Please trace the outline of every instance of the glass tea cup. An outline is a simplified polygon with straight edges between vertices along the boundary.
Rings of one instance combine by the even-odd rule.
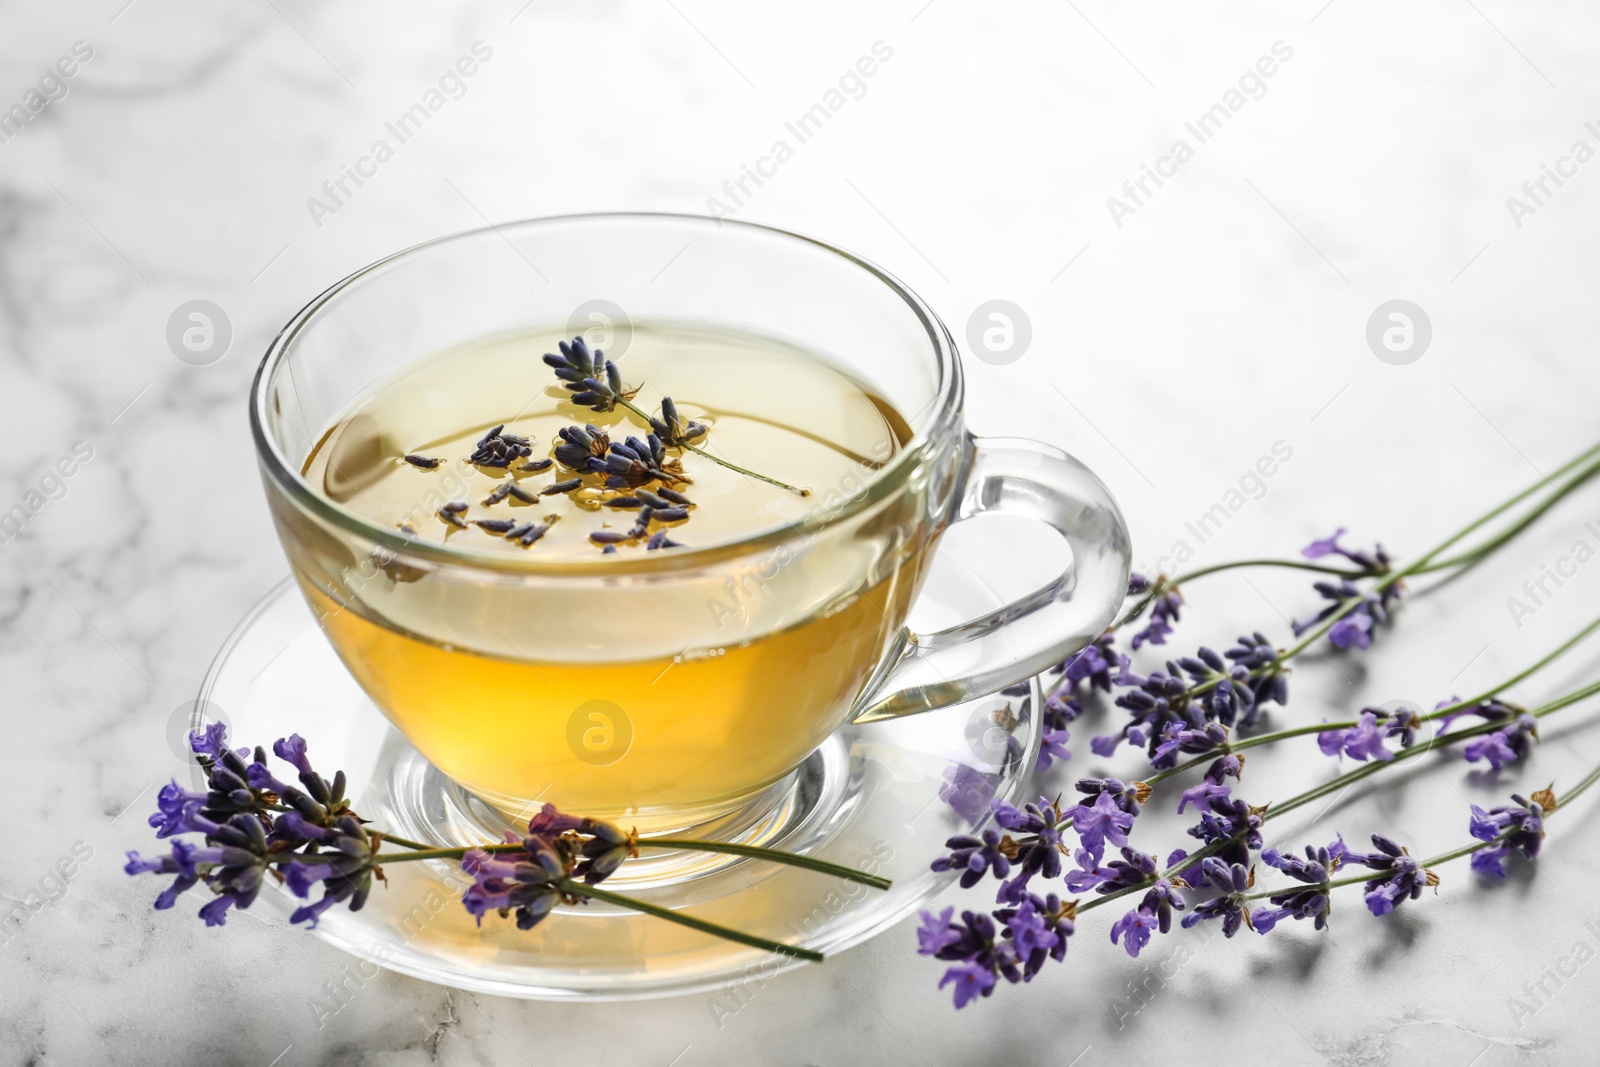
[[[1130,551],[1125,523],[1104,484],[1076,459],[1042,442],[974,437],[963,428],[960,360],[949,332],[924,302],[879,268],[829,245],[769,227],[693,216],[610,213],[531,220],[441,238],[388,257],[342,280],[304,308],[273,341],[251,388],[251,422],[273,520],[299,586],[345,667],[406,739],[441,773],[507,819],[521,822],[542,802],[656,833],[707,825],[762,804],[836,729],[956,704],[1024,681],[1083,647],[1105,630],[1125,591]],[[634,330],[682,321],[819,352],[904,419],[906,441],[888,460],[812,489],[803,518],[726,542],[576,560],[423,541],[345,509],[301,474],[327,426],[371,387],[446,349],[547,324],[551,337],[581,333],[623,366]],[[990,615],[934,633],[913,633],[905,624],[939,535],[951,524],[986,512],[1025,516],[1051,525],[1070,546],[1071,560],[1055,580]]]

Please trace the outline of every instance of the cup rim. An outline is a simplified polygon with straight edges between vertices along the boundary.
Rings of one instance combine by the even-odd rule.
[[[420,242],[381,258],[349,274],[311,299],[276,333],[256,371],[249,392],[249,417],[254,446],[265,476],[298,507],[339,528],[408,558],[510,573],[572,576],[656,573],[697,568],[787,542],[798,534],[818,532],[867,508],[894,490],[959,408],[963,387],[955,345],[945,325],[925,302],[890,273],[865,258],[808,235],[765,224],[689,213],[621,211],[577,213],[527,218],[459,231]],[[315,491],[266,430],[267,384],[303,329],[347,288],[380,269],[446,244],[543,224],[623,221],[632,219],[755,230],[808,244],[843,259],[885,285],[909,307],[925,331],[937,361],[938,380],[925,422],[892,460],[870,480],[864,492],[853,496],[819,523],[808,513],[790,522],[763,529],[742,538],[632,558],[611,556],[591,560],[546,560],[532,553],[516,555],[413,539],[347,509]]]

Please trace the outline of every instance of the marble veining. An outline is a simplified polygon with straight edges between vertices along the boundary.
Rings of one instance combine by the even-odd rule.
[[[155,886],[121,874],[122,850],[151,847],[143,819],[157,784],[177,770],[167,730],[232,624],[285,573],[257,482],[243,404],[254,365],[278,326],[326,285],[393,249],[494,219],[617,208],[700,212],[877,41],[894,55],[737,213],[818,235],[879,261],[931,301],[959,338],[984,300],[1013,300],[1030,316],[1031,348],[1011,365],[967,361],[970,422],[977,432],[1038,436],[1076,452],[1105,477],[1124,503],[1144,566],[1186,540],[1197,562],[1289,551],[1340,523],[1405,555],[1591,442],[1600,367],[1592,352],[1600,164],[1580,166],[1520,219],[1506,204],[1589,133],[1594,11],[1567,6],[1557,19],[1502,3],[1399,9],[1351,0],[1195,5],[897,0],[867,7],[832,0],[781,13],[718,0],[468,1],[442,13],[429,5],[101,1],[10,8],[0,49],[0,107],[20,99],[79,40],[95,54],[0,152],[0,513],[26,498],[50,465],[82,442],[93,454],[0,550],[1,783],[7,809],[0,915],[0,1063],[511,1064],[599,1058],[620,1063],[1104,1063],[1257,1050],[1284,1063],[1581,1063],[1595,1042],[1600,913],[1586,889],[1600,865],[1588,815],[1553,820],[1545,858],[1491,887],[1451,865],[1439,894],[1380,922],[1339,896],[1332,931],[1161,938],[1136,962],[1109,945],[1103,912],[1083,921],[1066,965],[957,1015],[936,987],[940,966],[914,956],[912,922],[825,964],[734,990],[633,1005],[524,1003],[453,991],[373,969],[309,936],[247,913],[219,931],[148,907]],[[1600,519],[1593,492],[1560,508],[1504,557],[1409,605],[1371,655],[1308,660],[1280,722],[1306,722],[1393,698],[1426,703],[1502,678],[1566,636],[1593,613],[1600,568],[1584,567],[1533,615],[1515,620],[1505,604]],[[1389,829],[1427,853],[1464,838],[1467,804],[1577,779],[1600,752],[1583,712],[1549,727],[1532,763],[1494,778],[1454,763],[1282,829],[1288,844]],[[332,216],[311,212],[308,200],[477,41],[495,57]],[[1133,214],[1114,218],[1106,202],[1280,40],[1295,58]],[[1193,587],[1184,644],[1270,626],[1310,605],[1303,580],[1253,575]],[[1432,349],[1409,367],[1380,363],[1364,340],[1372,309],[1395,297],[1416,301],[1432,318]],[[223,306],[234,329],[230,351],[207,367],[179,362],[164,338],[172,309],[197,297]],[[1186,529],[1280,441],[1293,457],[1203,542]],[[1305,751],[1252,761],[1247,785],[1268,797],[1317,757]],[[1594,654],[1566,662],[1525,694],[1535,700],[1593,677]],[[1087,753],[1093,718],[1075,730],[1078,754],[1045,790],[1103,763]]]

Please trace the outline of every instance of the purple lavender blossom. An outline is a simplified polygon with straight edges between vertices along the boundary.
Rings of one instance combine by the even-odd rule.
[[[208,926],[224,925],[229,908],[248,908],[256,900],[269,860],[267,837],[260,819],[248,813],[236,813],[220,825],[199,814],[193,815],[194,831],[205,833],[205,844],[197,846],[182,840],[174,841],[170,855],[146,860],[130,850],[124,869],[130,875],[145,873],[177,874],[175,881],[156,898],[155,908],[164,910],[173,906],[178,896],[202,882],[217,895],[198,912]]]
[[[1253,698],[1249,714],[1241,718],[1239,725],[1252,725],[1261,708],[1271,702],[1283,707],[1288,703],[1287,677],[1283,667],[1281,652],[1269,639],[1259,632],[1238,637],[1235,645],[1223,654],[1235,666],[1232,675],[1238,684],[1247,685],[1251,690]],[[1237,673],[1242,668],[1246,677],[1241,679]]]
[[[1002,835],[994,827],[983,831],[981,838],[970,835],[955,835],[946,840],[946,847],[952,850],[948,855],[935,859],[929,867],[935,872],[961,871],[960,884],[962,888],[970,888],[983,879],[991,870],[996,878],[1004,879],[1011,869],[1011,861],[1002,849]]]
[[[1252,927],[1260,934],[1267,934],[1284,918],[1297,920],[1312,919],[1316,930],[1326,929],[1330,905],[1329,891],[1326,883],[1340,866],[1342,858],[1347,852],[1340,837],[1334,842],[1322,848],[1305,847],[1304,858],[1267,849],[1261,853],[1263,862],[1306,884],[1309,888],[1274,894],[1268,898],[1271,907],[1257,908],[1251,916]]]
[[[1190,835],[1210,845],[1218,846],[1217,857],[1230,864],[1249,865],[1250,853],[1261,848],[1262,809],[1252,808],[1244,799],[1214,795],[1206,798],[1200,809],[1200,821],[1187,831]]]
[[[994,970],[976,962],[967,961],[956,964],[949,968],[938,984],[941,989],[947,984],[954,982],[954,1005],[958,1010],[980,997],[986,997],[992,994],[996,981]]]
[[[971,823],[976,823],[988,814],[991,802],[995,794],[995,785],[988,775],[964,763],[946,766],[943,773],[944,780],[939,789],[939,797],[957,813]]]
[[[1535,794],[1531,801],[1517,794],[1511,795],[1512,805],[1498,806],[1487,811],[1472,804],[1468,830],[1474,838],[1487,842],[1495,842],[1494,846],[1473,852],[1470,861],[1471,868],[1479,874],[1505,878],[1503,861],[1514,847],[1531,861],[1538,856],[1544,836],[1544,816],[1554,805],[1554,796],[1548,789]]]
[[[1010,941],[997,939],[997,929],[992,918],[965,910],[959,924],[951,924],[948,909],[938,916],[923,912],[923,929],[919,931],[919,953],[952,963],[941,980],[940,987],[953,983],[954,1003],[959,1010],[977,998],[991,996],[998,976],[1015,983],[1024,979],[1018,948]],[[1071,933],[1070,920],[1064,928],[1057,926],[1058,937]],[[1036,935],[1031,932],[1023,938],[1032,946]]]
[[[1320,732],[1317,736],[1320,749],[1324,754],[1335,757],[1345,754],[1358,761],[1376,760],[1381,761],[1393,760],[1394,755],[1383,746],[1388,733],[1387,727],[1380,727],[1378,718],[1370,708],[1362,712],[1355,727],[1334,729]]]
[[[1098,860],[1104,853],[1106,841],[1120,848],[1128,845],[1126,833],[1132,826],[1135,816],[1124,809],[1110,792],[1100,792],[1091,804],[1080,804],[1066,813],[1085,850]]]
[[[1156,915],[1158,922],[1158,928],[1161,933],[1170,932],[1173,911],[1183,911],[1187,905],[1186,899],[1169,878],[1159,878],[1141,900],[1140,910]]]
[[[1113,925],[1110,932],[1110,940],[1115,944],[1121,939],[1123,947],[1130,957],[1137,958],[1140,952],[1148,943],[1159,921],[1156,915],[1141,907],[1128,912]]]
[[[325,828],[307,827],[318,834],[313,840],[323,850],[292,860],[286,872],[286,882],[297,897],[309,898],[311,888],[320,883],[324,893],[319,900],[296,909],[291,916],[291,923],[307,921],[316,926],[322,914],[336,904],[347,903],[351,911],[360,911],[370,893],[374,876],[382,877],[377,862],[377,843],[354,816],[345,815],[338,818],[333,826]]]
[[[1493,771],[1498,771],[1505,765],[1525,757],[1531,746],[1531,741],[1537,738],[1537,721],[1524,711],[1501,728],[1475,738],[1464,745],[1463,756],[1469,762],[1488,761]]]
[[[999,826],[1011,832],[1028,835],[1021,840],[1012,842],[1018,875],[1001,889],[1000,903],[1019,904],[1023,898],[1025,886],[1034,875],[1041,874],[1048,879],[1058,878],[1062,872],[1061,855],[1062,835],[1058,827],[1063,819],[1059,809],[1042,796],[1037,802],[1030,803],[1019,809],[1009,804],[997,801],[994,806],[995,818]]]
[[[1151,765],[1157,769],[1168,769],[1176,765],[1179,754],[1197,754],[1208,753],[1226,745],[1229,735],[1226,727],[1216,722],[1209,722],[1200,728],[1187,728],[1175,722],[1165,726],[1151,757]]]
[[[1307,559],[1319,559],[1334,554],[1344,557],[1374,575],[1387,574],[1390,566],[1390,558],[1381,545],[1377,545],[1371,553],[1345,548],[1338,543],[1347,529],[1339,527],[1332,536],[1314,541],[1302,550],[1302,556]]]
[[[1113,647],[1114,635],[1108,631],[1088,646],[1064,660],[1055,668],[1062,673],[1062,682],[1067,689],[1075,690],[1080,683],[1087,682],[1089,688],[1110,692],[1113,682],[1113,670],[1126,670],[1128,658],[1115,652]]]
[[[1224,935],[1230,939],[1244,925],[1250,925],[1251,918],[1242,897],[1254,880],[1245,865],[1226,863],[1215,857],[1206,857],[1201,863],[1204,883],[1220,891],[1220,895],[1198,905],[1181,923],[1185,930],[1205,921],[1221,918]]]
[[[1373,916],[1387,915],[1407,900],[1420,898],[1423,888],[1438,885],[1438,876],[1424,867],[1401,846],[1384,836],[1375,834],[1370,837],[1377,851],[1363,855],[1341,846],[1341,857],[1344,862],[1360,864],[1383,874],[1366,882],[1364,888],[1365,901]]]
[[[485,914],[495,910],[503,916],[515,912],[518,929],[529,930],[544,919],[562,899],[557,885],[572,873],[572,857],[564,842],[536,835],[520,838],[508,832],[507,844],[520,843],[523,847],[518,851],[500,853],[472,850],[462,857],[462,868],[476,880],[462,897],[462,903],[480,925]]]
[[[1145,627],[1132,635],[1131,648],[1136,651],[1145,644],[1164,645],[1173,631],[1173,623],[1179,621],[1183,599],[1177,587],[1167,585],[1165,578],[1160,578],[1155,585],[1160,591],[1151,602],[1149,620]],[[1130,595],[1143,595],[1132,593],[1134,583],[1130,580]],[[1133,576],[1142,580],[1142,576]]]
[[[938,915],[925,910],[921,912],[922,925],[918,930],[918,953],[924,955],[935,955],[944,948],[960,940],[961,934],[952,928],[951,920],[954,908],[948,906]]]
[[[1378,591],[1364,594],[1357,585],[1348,579],[1336,581],[1317,581],[1312,588],[1330,603],[1315,615],[1292,623],[1292,628],[1296,636],[1301,636],[1343,610],[1351,600],[1361,602],[1341,616],[1328,631],[1329,642],[1342,649],[1366,649],[1370,646],[1375,625],[1388,619],[1393,604],[1402,593],[1401,582],[1385,585]],[[1387,573],[1388,559],[1380,549],[1378,555],[1383,569],[1374,573]]]
[[[1023,981],[1030,981],[1042,968],[1047,959],[1053,959],[1060,963],[1065,959],[1069,938],[1075,931],[1075,905],[1063,902],[1055,893],[1043,898],[1030,894],[1013,909],[999,909],[993,915],[1003,924],[1005,936],[1011,940],[1016,954],[1023,961],[1022,974]]]
[[[1120,859],[1112,861],[1106,865],[1111,875],[1096,887],[1097,893],[1108,894],[1123,889],[1143,886],[1155,877],[1157,867],[1154,857],[1129,847],[1122,847]]]
[[[1076,699],[1052,692],[1045,700],[1043,713],[1041,746],[1036,766],[1037,771],[1045,771],[1055,762],[1069,760],[1071,753],[1066,746],[1070,738],[1068,727],[1083,711]]]

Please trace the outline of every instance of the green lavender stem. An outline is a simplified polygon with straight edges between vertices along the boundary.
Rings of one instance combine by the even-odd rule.
[[[1261,899],[1282,893],[1300,891],[1308,888],[1328,890],[1361,883],[1371,880],[1376,872],[1368,872],[1364,874],[1350,876],[1321,883],[1295,883],[1276,889],[1263,890],[1243,896],[1243,900]],[[1502,843],[1512,832],[1507,832],[1487,841],[1475,841],[1470,844],[1422,861],[1421,866],[1429,869]],[[1544,814],[1547,819],[1566,809],[1568,805],[1600,778],[1599,765],[1559,800],[1556,806]]]
[[[824,958],[822,953],[747,934],[684,914],[581,883],[567,880],[557,884],[558,889],[573,895],[591,898],[631,909],[721,938],[790,957],[820,963]]]
[[[385,842],[395,844],[406,848],[418,850],[427,850],[433,847],[429,845],[410,840],[390,833],[384,832],[381,839]]]
[[[1274,567],[1326,573],[1350,579],[1383,577],[1373,592],[1381,592],[1407,576],[1440,571],[1481,560],[1520,534],[1563,498],[1600,473],[1600,444],[1595,444],[1561,466],[1552,475],[1518,493],[1474,521],[1399,571],[1381,572],[1294,560],[1260,559],[1233,561],[1199,568],[1170,579],[1159,579],[1159,584],[1114,622],[1110,629],[1119,629],[1138,617],[1161,592],[1211,574],[1250,567]],[[1572,477],[1554,487],[1550,495],[1506,529],[1479,546],[1448,559],[1435,561],[1434,557],[1552,483],[1552,479],[1576,470]],[[1340,605],[1339,609],[1280,659],[1280,663],[1292,658],[1307,648],[1363,601],[1354,597]],[[1216,686],[1214,681],[1194,691],[1196,695]]]
[[[1201,754],[1142,780],[1152,788],[1159,783],[1224,754],[1237,752],[1286,739],[1333,730],[1353,728],[1358,725],[1358,719],[1339,722],[1329,722],[1286,729],[1239,740]],[[1430,722],[1475,706],[1485,700],[1498,695],[1531,676],[1552,662],[1600,628],[1599,617],[1551,652],[1523,670],[1473,697],[1451,703],[1419,718],[1419,722]]]
[[[810,496],[810,489],[795,486],[753,471],[733,463],[685,440],[680,446],[701,456],[743,475],[759,480],[802,496]],[[652,416],[627,399],[619,397],[617,402],[645,421],[648,427]]]
[[[565,893],[608,902],[738,943],[794,958],[818,962],[824,959],[821,953],[745,933],[590,885],[566,879],[554,885]],[[701,851],[763,859],[834,876],[878,889],[888,889],[892,884],[890,880],[853,868],[798,854],[740,844],[672,838],[647,838],[636,841],[637,847]],[[525,851],[520,843],[453,848],[434,848],[391,835],[384,835],[382,840],[414,850],[380,857],[383,864],[438,859],[459,859],[468,851],[501,853]],[[286,855],[284,862],[294,859]]]
[[[1446,561],[1434,566],[1435,557],[1551,483],[1548,478],[1536,483],[1509,498],[1456,532],[1404,567],[1386,573],[1368,595],[1379,594],[1411,575],[1444,568]],[[1556,500],[1577,488],[1600,471],[1600,458],[1590,459],[1600,452],[1600,444],[1596,444],[1558,468],[1553,476],[1557,477],[1581,467],[1568,481],[1555,488],[1553,498],[1542,503],[1511,532],[1467,554],[1465,561],[1480,559],[1505,543],[1517,531],[1533,521]],[[1247,677],[1256,678],[1276,670],[1308,649],[1365,600],[1365,596],[1345,599],[1320,623],[1304,634],[1299,642],[1281,654],[1272,666],[1251,670]],[[1217,687],[1222,679],[1218,678],[1192,686],[1186,692],[1185,699],[1202,695]],[[1296,561],[1256,561],[1256,565],[1293,565]],[[1217,565],[1195,573],[1214,573],[1231,565]],[[1067,684],[1064,677],[1052,692],[1057,692]]]
[[[1269,805],[1262,816],[1263,824],[1354,783],[1438,748],[1492,731],[1504,724],[1492,721],[1437,737],[1398,753],[1390,760],[1372,762],[1284,801]],[[1209,844],[1158,874],[1139,883],[1096,898],[1077,907],[1080,913],[1135,892],[1146,890],[1158,880],[1169,878],[1199,864],[1204,859],[1221,851],[1226,841]],[[1600,682],[1595,682],[1530,711],[1535,718],[1542,718],[1600,692]],[[1590,784],[1586,778],[1584,788]]]
[[[792,866],[815,871],[886,891],[892,884],[891,880],[862,871],[800,854],[777,851],[754,846],[700,840],[665,838],[648,838],[637,841],[639,847],[691,850],[766,859]]]
[[[858,869],[799,854],[741,844],[669,838],[641,838],[635,843],[641,848],[683,849],[756,858],[830,875],[878,889],[889,889],[893,883],[889,880]],[[384,835],[383,842],[400,844],[417,851],[382,856],[382,863],[390,863],[437,859],[460,859],[467,851],[482,851],[490,854],[526,851],[522,844],[516,843],[447,848],[429,847]]]
[[[1435,737],[1427,741],[1396,753],[1392,759],[1372,762],[1304,792],[1284,802],[1271,805],[1263,817],[1263,822],[1279,817],[1367,777],[1446,745],[1491,732],[1504,726],[1504,722],[1488,721],[1464,729]],[[1528,713],[1537,720],[1600,692],[1600,682],[1595,682],[1532,710]]]
[[[1476,562],[1504,545],[1528,528],[1559,501],[1584,484],[1600,470],[1600,459],[1593,459],[1569,480],[1556,488],[1552,494],[1506,529],[1476,548],[1468,550],[1456,556],[1429,564],[1423,571],[1428,572],[1455,567],[1464,564]],[[1558,476],[1573,465],[1569,464],[1556,472]],[[1591,448],[1580,460],[1592,454],[1596,450]]]

